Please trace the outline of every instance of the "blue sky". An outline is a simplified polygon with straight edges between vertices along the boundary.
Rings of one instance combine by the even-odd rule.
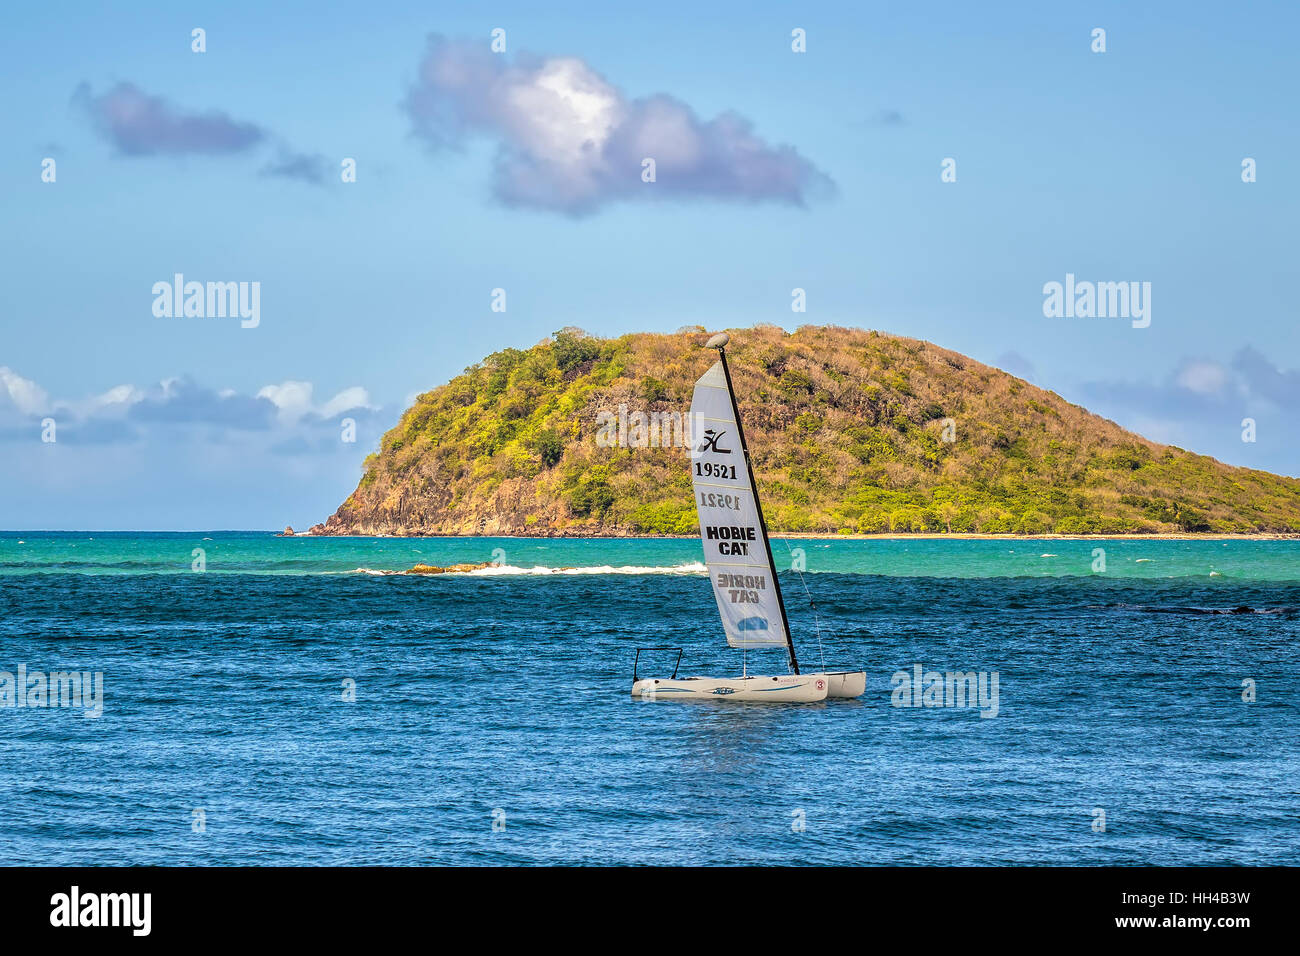
[[[651,4],[364,5],[227,4],[42,5],[14,9],[3,37],[0,260],[5,284],[0,342],[0,528],[260,528],[322,521],[355,486],[362,460],[412,397],[502,346],[526,347],[567,324],[605,335],[703,325],[837,323],[923,338],[1005,368],[1148,436],[1239,464],[1300,476],[1294,408],[1300,400],[1294,225],[1300,218],[1295,4],[1013,4]],[[1151,282],[1151,326],[1137,330],[1124,318],[1045,318],[1042,287],[1070,273],[1087,280]],[[154,316],[152,286],[181,272],[190,280],[260,282],[260,322]],[[680,157],[651,185],[617,172],[650,140]],[[544,114],[556,81],[580,98],[575,116]],[[582,152],[581,133],[589,122],[613,131],[597,161]],[[807,290],[807,313],[790,312],[792,288]],[[342,158],[356,159],[356,183],[339,181]],[[340,419],[356,421],[357,442],[340,442]],[[1242,183],[1242,158],[1256,159],[1257,182]],[[492,289],[507,290],[507,312],[490,310]],[[956,159],[957,182],[940,182],[941,162]],[[489,51],[493,28],[505,29],[506,53]],[[191,52],[193,28],[206,30],[207,53]],[[56,419],[58,441],[40,441],[44,418]],[[791,52],[792,29],[806,30],[807,52]],[[1242,418],[1257,420],[1257,441],[1242,442]],[[56,182],[41,182],[43,159],[56,160]],[[1106,53],[1091,52],[1096,27],[1106,29]]]

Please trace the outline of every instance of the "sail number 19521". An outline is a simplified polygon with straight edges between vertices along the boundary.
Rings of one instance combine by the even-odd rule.
[[[741,498],[737,495],[713,493],[701,491],[699,495],[700,507],[725,509],[739,511],[741,510]]]
[[[705,462],[695,462],[695,475],[703,477],[721,478],[735,480],[737,476],[737,470],[735,465],[730,465]]]

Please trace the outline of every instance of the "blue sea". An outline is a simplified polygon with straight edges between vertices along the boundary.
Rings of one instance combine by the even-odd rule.
[[[1300,542],[1233,540],[776,540],[784,587],[803,669],[852,665],[869,674],[864,698],[804,706],[634,701],[628,693],[637,646],[682,646],[682,675],[738,673],[741,654],[726,648],[695,540],[281,538],[262,532],[131,533],[0,532],[0,705],[6,674],[102,674],[101,708],[41,705],[0,707],[0,838],[6,864],[1300,864]],[[898,678],[922,671],[998,674],[996,717],[969,706],[899,707]],[[471,575],[411,576],[393,573],[416,564],[496,563]],[[750,672],[785,672],[783,653],[751,651]],[[677,655],[654,651],[640,671],[666,677]]]

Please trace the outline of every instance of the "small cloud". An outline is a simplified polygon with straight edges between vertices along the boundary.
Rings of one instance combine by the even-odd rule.
[[[271,427],[275,416],[275,406],[261,397],[220,394],[185,377],[164,380],[155,388],[148,390],[142,398],[130,407],[129,417],[142,422],[186,424],[215,424],[237,429],[262,430]]]
[[[345,412],[361,409],[369,411],[377,410],[376,406],[371,405],[368,393],[364,388],[355,386],[341,391],[317,410],[317,414],[323,419],[331,419]]]
[[[1229,371],[1219,364],[1209,361],[1190,361],[1184,363],[1175,374],[1174,381],[1177,386],[1192,392],[1204,395],[1217,395],[1223,391],[1229,380]]]
[[[128,416],[133,406],[147,398],[147,392],[132,385],[123,384],[109,389],[101,394],[78,400],[59,400],[55,405],[54,413],[57,417],[84,420],[118,421]]]
[[[308,382],[288,381],[281,384],[264,386],[257,394],[258,398],[270,401],[276,408],[277,416],[282,423],[296,422],[311,410],[312,384]]]
[[[119,385],[90,400],[95,407],[103,408],[118,405],[130,405],[140,400],[145,396],[142,391],[131,385]]]
[[[264,166],[261,171],[262,175],[294,179],[315,185],[324,185],[327,179],[329,169],[327,160],[323,155],[299,153],[281,149],[276,159]]]
[[[813,196],[833,193],[834,183],[789,145],[771,146],[755,134],[751,121],[732,111],[704,121],[685,103],[664,93],[631,100],[579,57],[519,57],[512,63],[480,42],[454,41],[437,35],[431,36],[415,82],[404,103],[415,132],[431,149],[461,148],[474,136],[498,142],[493,174],[493,194],[503,203],[582,215],[616,200],[700,197],[748,201],[774,201],[800,205]],[[657,178],[652,185],[642,181],[642,161],[654,158]]]
[[[1300,460],[1297,456],[1290,419],[1300,395],[1300,372],[1280,369],[1254,348],[1243,348],[1224,363],[1198,357],[1185,358],[1159,381],[1091,381],[1074,387],[1069,397],[1095,412],[1154,440],[1210,454],[1224,461],[1290,475],[1300,474]],[[1257,423],[1256,441],[1244,441],[1242,430],[1247,418]]]
[[[51,408],[48,394],[33,381],[25,379],[7,367],[0,367],[0,389],[3,389],[3,394],[18,412],[25,415],[36,415],[47,411]]]
[[[254,123],[237,121],[218,109],[201,112],[181,110],[160,97],[149,95],[131,83],[119,83],[100,96],[93,95],[88,84],[82,83],[73,94],[73,102],[88,114],[100,135],[113,144],[120,153],[131,156],[196,154],[217,155],[242,152],[262,143],[266,137],[265,131]]]
[[[1018,377],[1032,382],[1036,375],[1036,369],[1031,361],[1015,351],[1008,351],[1000,355],[994,362],[995,366]]]
[[[133,157],[160,155],[237,155],[275,141],[270,132],[255,123],[236,120],[218,109],[201,112],[181,109],[161,97],[148,94],[131,83],[119,83],[98,97],[92,93],[88,84],[82,83],[73,94],[73,103],[88,115],[100,135],[115,146],[121,155]],[[286,178],[323,186],[328,177],[328,162],[323,155],[296,151],[281,142],[277,147],[277,156],[262,167],[261,175]]]
[[[1248,347],[1239,351],[1233,358],[1232,366],[1242,384],[1251,392],[1263,396],[1278,406],[1290,409],[1300,404],[1300,370],[1283,371],[1271,363],[1265,355],[1253,348]]]
[[[110,419],[75,421],[59,425],[58,442],[82,445],[114,445],[131,443],[139,439],[140,433],[138,428],[124,421]]]
[[[880,109],[867,120],[867,125],[879,127],[901,127],[907,125],[907,121],[901,112],[895,109]]]
[[[1237,421],[1242,415],[1257,409],[1269,409],[1288,412],[1300,401],[1300,371],[1282,371],[1254,348],[1244,348],[1236,353],[1227,365],[1200,358],[1186,358],[1160,383],[1101,381],[1083,383],[1080,388],[1084,404],[1093,409],[1125,409],[1165,422],[1198,423],[1208,421]]]
[[[292,424],[308,417],[319,420],[331,419],[346,411],[357,410],[374,411],[376,406],[370,406],[368,392],[363,388],[355,386],[341,391],[323,405],[314,405],[312,401],[314,388],[311,382],[287,381],[278,385],[264,386],[258,393],[258,397],[269,401],[276,407],[278,420],[283,424]]]

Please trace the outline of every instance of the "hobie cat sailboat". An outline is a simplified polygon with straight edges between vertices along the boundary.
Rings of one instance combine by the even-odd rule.
[[[730,338],[722,332],[709,340],[706,347],[718,349],[720,359],[696,382],[691,409],[692,447],[690,462],[697,509],[708,571],[729,645],[734,648],[786,647],[790,672],[784,675],[750,676],[746,670],[735,678],[676,677],[676,667],[671,678],[638,678],[634,664],[632,696],[648,699],[722,699],[735,701],[808,702],[860,696],[865,690],[865,671],[800,672],[732,386],[725,350]]]

